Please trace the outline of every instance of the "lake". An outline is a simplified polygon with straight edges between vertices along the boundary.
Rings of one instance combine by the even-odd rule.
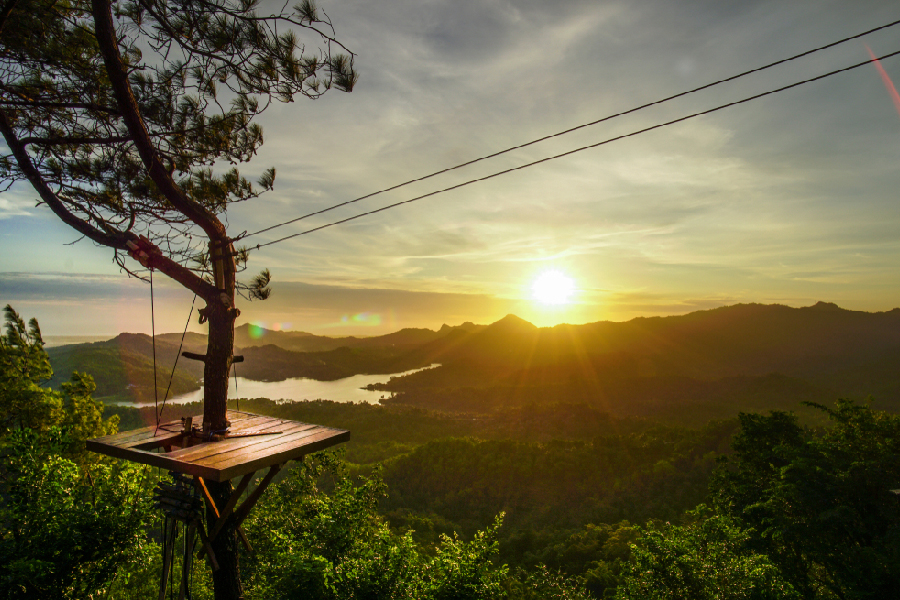
[[[266,398],[277,401],[310,400],[322,399],[338,402],[364,402],[377,404],[380,398],[391,392],[362,390],[367,385],[386,382],[392,377],[397,377],[439,366],[437,363],[426,367],[393,374],[369,375],[357,375],[333,381],[321,381],[305,378],[293,378],[280,381],[267,382],[250,380],[241,377],[229,379],[228,398]],[[200,389],[193,392],[169,399],[168,403],[180,404],[194,402],[202,402],[204,390]],[[155,406],[153,403],[129,404],[138,407]]]

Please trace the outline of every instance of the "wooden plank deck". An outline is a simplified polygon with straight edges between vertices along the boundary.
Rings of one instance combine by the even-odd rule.
[[[231,424],[229,435],[263,434],[230,438],[214,442],[192,441],[189,447],[182,448],[183,437],[181,420],[162,423],[159,428],[152,426],[86,441],[87,450],[131,461],[216,481],[224,481],[253,472],[265,467],[284,463],[348,440],[351,432],[322,426],[229,410],[226,415]],[[194,424],[203,421],[200,415],[194,418]],[[172,451],[164,451],[168,445]]]

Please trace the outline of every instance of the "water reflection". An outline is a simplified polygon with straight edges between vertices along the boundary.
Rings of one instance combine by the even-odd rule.
[[[374,375],[357,375],[333,381],[321,381],[305,378],[294,378],[281,381],[269,382],[256,381],[238,377],[236,383],[234,377],[229,380],[228,398],[266,398],[278,401],[311,400],[323,399],[338,402],[364,402],[376,404],[382,396],[389,396],[391,392],[371,391],[362,388],[370,384],[386,382],[389,378],[406,375],[438,366],[434,364],[427,367],[406,371],[401,373]],[[204,392],[200,390],[169,399],[168,403],[179,404],[202,401]],[[138,407],[153,406],[153,403],[129,404]]]

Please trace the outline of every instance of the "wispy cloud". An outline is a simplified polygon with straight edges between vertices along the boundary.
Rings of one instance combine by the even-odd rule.
[[[900,213],[897,208],[896,115],[879,78],[866,69],[481,183],[273,246],[253,255],[250,268],[271,267],[279,300],[246,307],[247,318],[279,314],[299,327],[341,321],[311,290],[332,286],[330,300],[348,314],[396,310],[394,324],[446,320],[487,320],[505,310],[539,313],[527,300],[529,282],[544,268],[568,271],[583,291],[578,311],[556,317],[582,321],[670,312],[741,301],[801,303],[829,298],[852,308],[890,308],[896,301],[900,280],[895,267]],[[271,165],[279,169],[275,192],[238,206],[228,214],[233,231],[253,230],[358,197],[384,187],[715,80],[892,20],[894,7],[878,0],[808,2],[669,0],[549,3],[536,0],[415,1],[344,0],[321,4],[335,22],[339,38],[357,53],[361,80],[353,94],[330,93],[318,101],[277,105],[261,119],[267,139],[256,161],[243,167],[250,176]],[[281,236],[757,93],[866,58],[863,46],[851,44],[824,54],[410,186],[277,230]],[[0,270],[98,272],[120,278],[106,251],[88,245],[60,248],[75,237],[21,188],[0,198]],[[26,303],[89,298],[141,302],[141,290],[122,276],[120,284],[59,279],[40,284],[3,278],[2,294]],[[897,32],[884,32],[868,41],[873,48],[894,45]],[[899,63],[895,59],[880,66],[896,81]],[[393,301],[365,302],[366,293],[377,299],[387,289]],[[180,309],[186,299],[173,296],[172,323]]]

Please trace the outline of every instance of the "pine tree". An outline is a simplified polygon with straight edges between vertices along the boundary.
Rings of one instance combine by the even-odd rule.
[[[227,378],[233,358],[236,293],[263,300],[268,294],[268,270],[242,286],[236,276],[246,266],[247,251],[236,247],[221,218],[230,204],[254,199],[274,185],[275,171],[269,168],[255,183],[242,176],[236,166],[251,159],[264,141],[262,131],[254,119],[274,101],[288,102],[298,96],[316,99],[331,88],[351,92],[357,78],[352,55],[336,38],[331,23],[310,0],[303,0],[290,10],[270,12],[252,0],[5,0],[0,8],[0,131],[9,150],[0,156],[0,180],[7,188],[20,181],[30,183],[42,204],[85,238],[112,249],[113,259],[127,273],[141,277],[147,268],[163,273],[202,298],[201,322],[209,322],[208,346],[204,362],[204,419],[214,431],[226,428]],[[216,554],[234,554],[234,575],[216,576],[216,598],[238,598],[241,594],[235,550],[217,547]],[[214,495],[227,497],[229,484],[213,491]],[[317,51],[304,52],[310,37]],[[225,544],[234,545],[232,536],[220,536]]]

